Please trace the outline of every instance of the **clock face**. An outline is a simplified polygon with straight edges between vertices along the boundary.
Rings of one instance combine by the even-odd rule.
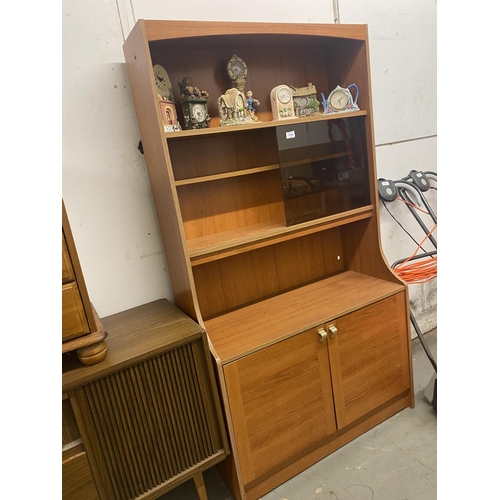
[[[153,68],[156,86],[158,94],[164,97],[168,97],[172,94],[172,90],[170,80],[166,71],[161,65],[155,65]]]
[[[306,97],[303,96],[299,98],[298,104],[301,106],[306,106],[310,100]]]
[[[235,104],[238,109],[240,109],[244,107],[244,103],[243,99],[241,95],[237,95],[235,100]]]
[[[247,75],[246,74],[246,65],[242,59],[235,55],[234,54],[228,63],[227,70],[229,76],[233,81]]]
[[[192,116],[195,121],[199,123],[205,121],[207,114],[204,106],[200,104],[197,103],[193,105],[192,110]]]
[[[342,89],[340,89],[333,92],[329,100],[330,104],[334,110],[342,110],[346,108],[350,101],[350,98],[346,91]]]
[[[282,88],[278,89],[277,97],[281,103],[285,104],[289,102],[291,98],[291,90],[286,87],[280,87]]]

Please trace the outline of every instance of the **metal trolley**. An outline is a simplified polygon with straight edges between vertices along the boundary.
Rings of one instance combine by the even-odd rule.
[[[437,226],[437,217],[424,194],[430,189],[437,189],[437,174],[433,172],[424,172],[412,170],[407,176],[399,180],[378,179],[378,188],[379,196],[389,213],[417,245],[415,253],[405,258],[395,261],[391,266],[395,273],[408,284],[415,284],[429,282],[437,277],[437,240],[434,233]],[[420,243],[414,238],[392,214],[386,205],[396,200],[404,203],[426,236]],[[437,364],[427,344],[413,312],[410,307],[410,316],[411,322],[429,360],[434,369],[434,373],[424,391],[424,395],[437,411]],[[433,221],[434,225],[430,230],[419,213],[424,213]],[[429,241],[435,248],[430,251],[426,251],[421,247],[425,241]]]

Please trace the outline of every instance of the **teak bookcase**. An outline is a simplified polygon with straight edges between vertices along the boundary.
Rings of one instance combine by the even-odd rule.
[[[390,416],[414,404],[407,288],[390,270],[380,248],[367,26],[355,25],[208,22],[139,20],[123,46],[134,104],[176,305],[206,329],[218,376],[228,427],[232,452],[219,469],[237,499],[256,499]],[[360,130],[354,146],[363,151],[365,200],[361,206],[352,203],[352,194],[338,186],[338,199],[345,198],[333,214],[288,225],[285,217],[278,138],[283,128],[337,120],[348,128]],[[326,97],[333,88],[356,83],[359,89],[359,111],[273,121],[269,94],[279,83],[303,87],[310,82]],[[194,85],[209,92],[210,128],[164,133],[153,73],[153,64],[160,64],[168,71],[181,121],[180,96],[177,82],[190,75]],[[225,66],[234,53],[248,64],[247,87],[261,103],[257,109],[258,123],[220,127],[216,99],[231,87]]]

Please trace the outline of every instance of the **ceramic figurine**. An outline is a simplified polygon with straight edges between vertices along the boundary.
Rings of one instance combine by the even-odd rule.
[[[259,121],[258,120],[255,114],[256,111],[255,106],[256,106],[260,105],[260,101],[254,98],[253,96],[253,92],[249,89],[246,93],[247,113],[248,116],[252,118],[252,120],[257,121]]]
[[[218,106],[220,118],[220,126],[234,125],[238,125],[252,123],[255,121],[248,113],[248,104],[242,92],[236,88],[231,88],[226,91],[225,94],[221,95],[218,100]]]

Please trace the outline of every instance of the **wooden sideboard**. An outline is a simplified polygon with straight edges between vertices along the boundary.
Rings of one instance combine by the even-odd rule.
[[[201,500],[207,500],[202,472],[224,459],[228,452],[228,443],[205,330],[166,300],[162,299],[101,319],[107,333],[108,355],[103,361],[92,366],[83,366],[74,352],[63,354],[62,390],[63,394],[63,500],[113,500],[154,499],[189,479],[194,478]]]

